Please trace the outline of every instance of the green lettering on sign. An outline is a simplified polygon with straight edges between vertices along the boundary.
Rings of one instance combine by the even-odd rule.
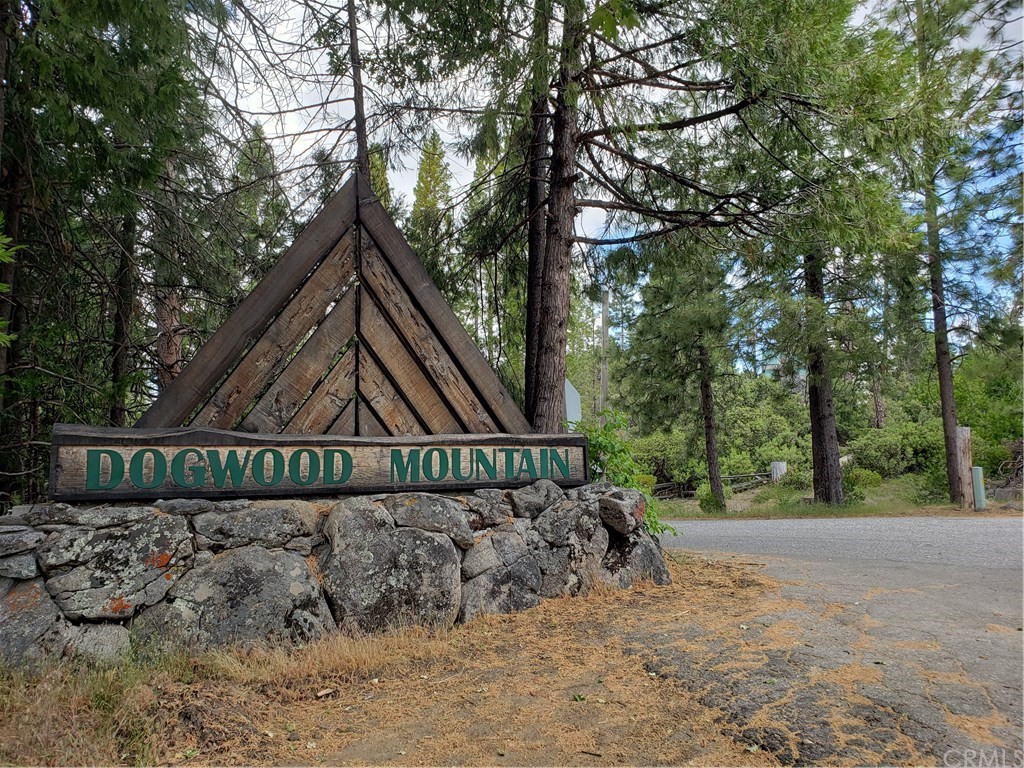
[[[197,448],[187,448],[176,453],[171,462],[171,473],[172,481],[178,486],[188,488],[202,487],[206,480],[206,467],[203,461],[203,454]],[[190,455],[195,457],[196,463],[186,466],[186,462]]]
[[[517,480],[521,479],[525,473],[530,479],[537,480],[537,472],[532,450],[528,448],[523,448],[520,453],[520,459],[516,475]]]
[[[122,482],[124,475],[124,461],[122,456],[116,451],[104,449],[88,449],[86,455],[86,490],[109,490],[115,488]],[[102,459],[105,455],[110,465],[110,472],[106,483],[102,479]]]
[[[268,448],[260,450],[253,456],[251,472],[254,481],[261,486],[277,486],[281,481],[284,474],[284,458],[278,450]],[[269,480],[266,475],[266,460],[268,456],[271,460],[271,475]]]
[[[411,449],[408,453],[408,457],[405,457],[400,449],[391,449],[391,464],[390,479],[392,483],[399,482],[419,482],[419,464],[420,454],[419,449]]]
[[[353,464],[351,455],[347,450],[329,449],[324,450],[324,484],[329,485],[337,485],[347,483],[352,474]],[[341,468],[338,474],[335,473],[335,461],[340,457]]]
[[[136,487],[142,489],[153,489],[162,485],[166,479],[167,471],[167,463],[166,458],[162,452],[153,448],[144,448],[133,454],[129,466],[129,477],[132,484]],[[149,480],[145,480],[145,468],[147,455],[152,457],[152,473]]]
[[[480,472],[483,471],[487,479],[491,480],[495,480],[497,476],[496,466],[497,462],[496,455],[496,450],[492,450],[489,461],[486,454],[483,449],[475,449],[474,453],[476,466],[476,474],[477,480],[480,480]]]
[[[504,475],[506,479],[511,480],[515,479],[515,472],[514,457],[518,450],[514,448],[504,448],[500,449],[504,456],[504,465],[505,471]]]
[[[549,452],[552,464],[552,477],[556,466],[564,479],[570,477],[570,471],[569,466],[570,462],[568,449],[564,451],[564,458],[558,453],[557,449],[553,449]]]
[[[320,474],[320,456],[310,448],[304,448],[294,451],[289,459],[289,479],[297,485],[302,486],[311,485],[319,480]],[[302,477],[302,456],[307,457],[307,467],[306,478]]]
[[[474,471],[473,459],[473,455],[472,451],[468,451],[469,461],[468,471],[464,474],[462,471],[462,448],[453,448],[451,452],[451,470],[454,478],[459,481],[468,481],[472,479]]]
[[[424,453],[422,469],[425,477],[428,481],[435,482],[441,481],[448,475],[449,465],[449,460],[448,455],[444,450],[436,448],[431,448]]]
[[[217,450],[207,450],[206,454],[209,464],[211,474],[216,488],[224,488],[229,475],[232,487],[241,487],[244,481],[245,473],[250,461],[251,451],[247,450],[244,455],[244,459],[240,460],[237,451],[233,449],[226,452],[222,461],[221,453]]]

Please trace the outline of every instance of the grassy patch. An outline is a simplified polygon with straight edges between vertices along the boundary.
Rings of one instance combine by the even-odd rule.
[[[898,478],[884,481],[880,486],[866,489],[864,501],[840,507],[832,507],[812,502],[813,494],[811,490],[802,490],[780,485],[768,485],[736,494],[727,503],[727,511],[707,513],[701,510],[695,500],[660,500],[662,519],[754,519],[844,517],[928,515],[941,515],[959,513],[959,509],[949,505],[923,505],[918,500],[918,481],[910,475]]]

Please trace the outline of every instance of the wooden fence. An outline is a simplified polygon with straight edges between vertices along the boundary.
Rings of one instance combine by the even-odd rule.
[[[751,473],[726,476],[722,477],[723,482],[728,482],[733,492],[740,492],[769,482],[773,479],[771,471],[763,473]],[[694,490],[685,489],[683,483],[664,483],[653,486],[653,497],[661,499],[684,498],[692,497],[696,494]]]

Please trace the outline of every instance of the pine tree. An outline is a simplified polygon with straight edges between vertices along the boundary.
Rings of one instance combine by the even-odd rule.
[[[907,188],[913,195],[925,227],[920,251],[929,283],[936,372],[942,416],[950,501],[960,503],[961,493],[956,444],[957,420],[950,322],[955,322],[958,310],[951,302],[958,292],[950,267],[958,258],[977,261],[977,255],[958,246],[958,231],[962,232],[968,207],[963,196],[954,207],[949,205],[972,179],[985,172],[983,166],[972,160],[976,148],[993,128],[1005,100],[1016,98],[997,56],[971,42],[983,29],[983,10],[964,0],[916,0],[912,3],[894,3],[884,21],[897,27],[907,58],[914,63],[907,84],[906,144],[900,154]]]
[[[454,215],[451,194],[451,175],[445,160],[444,148],[439,134],[434,130],[423,145],[407,232],[409,243],[420,258],[436,285],[451,304],[455,304],[463,290],[459,268],[451,259],[454,230]]]

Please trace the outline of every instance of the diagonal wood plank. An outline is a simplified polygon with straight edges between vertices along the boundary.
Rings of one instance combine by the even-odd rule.
[[[375,245],[364,237],[360,272],[365,286],[370,290],[384,313],[390,316],[403,339],[412,353],[417,356],[452,409],[459,417],[466,431],[473,433],[496,433],[500,430],[435,335]]]
[[[396,436],[425,434],[417,419],[403,399],[395,390],[387,376],[378,366],[372,355],[363,346],[359,353],[358,378],[358,389],[360,395],[378,415],[390,434]]]
[[[341,413],[337,418],[330,426],[326,434],[338,436],[356,436],[355,423],[355,415],[357,408],[357,398],[353,397],[347,403]]]
[[[387,437],[391,436],[386,427],[382,424],[373,411],[362,399],[357,400],[358,412],[358,427],[360,436],[371,437]]]
[[[309,397],[287,425],[285,431],[289,433],[324,434],[343,411],[355,394],[356,376],[357,345],[352,345]]]
[[[203,345],[183,371],[153,403],[135,425],[143,428],[180,426],[185,422],[244,351],[264,330],[284,304],[306,277],[332,248],[358,215],[356,187],[357,180],[354,176],[342,187],[310,225],[306,227],[267,275],[243,301],[216,333]]]
[[[397,275],[422,307],[429,321],[468,377],[472,380],[497,420],[502,432],[525,434],[534,431],[512,398],[473,342],[432,281],[420,261],[383,207],[372,195],[369,183],[360,177],[359,186],[360,203],[359,218],[366,231],[381,250],[386,253]]]
[[[364,291],[360,305],[360,317],[359,332],[361,341],[367,345],[386,368],[398,387],[407,395],[428,431],[433,434],[450,434],[465,432],[458,420],[438,394],[434,386],[427,378],[417,362],[389,324],[371,297]]]
[[[328,306],[337,299],[342,287],[347,284],[354,270],[354,234],[351,230],[335,247],[284,308],[274,321],[192,421],[192,427],[210,426],[228,429],[232,428],[252,402],[267,385],[272,377],[316,322],[321,321]]]
[[[353,283],[278,377],[241,424],[241,430],[249,432],[281,433],[310,394],[313,387],[329,367],[334,358],[352,338],[356,329],[356,318],[355,313],[359,286]]]

